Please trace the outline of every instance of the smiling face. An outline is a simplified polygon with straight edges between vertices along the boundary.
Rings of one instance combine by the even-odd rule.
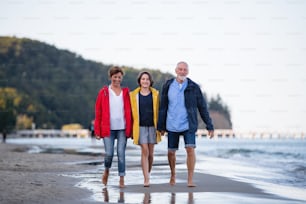
[[[119,73],[114,74],[110,77],[111,83],[113,86],[117,87],[121,85],[121,83],[123,76],[121,72],[117,72]]]
[[[148,74],[142,74],[142,76],[140,78],[140,86],[144,88],[149,88],[151,85],[151,81]]]
[[[150,73],[146,71],[139,73],[137,80],[139,86],[143,88],[148,88],[154,85],[152,84],[154,83],[152,77]]]
[[[109,78],[111,82],[111,85],[114,87],[120,87],[122,79],[123,79],[124,72],[123,71],[120,67],[116,66],[109,68]]]
[[[187,63],[183,62],[179,62],[181,63],[178,63],[176,68],[175,71],[177,75],[177,79],[179,82],[183,82],[186,78],[189,72],[189,69]]]

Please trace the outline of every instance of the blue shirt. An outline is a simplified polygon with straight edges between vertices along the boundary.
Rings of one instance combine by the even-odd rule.
[[[185,131],[189,129],[188,116],[187,111],[185,105],[184,91],[187,87],[188,81],[186,80],[181,84],[174,80],[170,85],[168,93],[169,104],[167,113],[167,117],[166,124],[167,130],[174,132],[180,132]]]
[[[205,99],[199,86],[195,82],[188,78],[187,79],[188,83],[186,88],[184,91],[185,101],[185,106],[187,110],[189,127],[188,132],[192,134],[196,132],[198,127],[198,117],[197,113],[199,113],[201,118],[206,125],[206,130],[214,130],[214,127],[208,111],[208,107]],[[176,78],[173,78],[166,81],[162,88],[161,97],[161,102],[159,108],[157,130],[163,131],[167,131],[166,122],[169,105],[169,99],[168,94],[170,86]]]

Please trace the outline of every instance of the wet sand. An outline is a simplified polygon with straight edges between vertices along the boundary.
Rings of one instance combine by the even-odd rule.
[[[285,199],[266,193],[250,184],[214,175],[199,173],[195,173],[194,179],[197,187],[187,187],[186,182],[186,173],[179,172],[177,175],[177,184],[173,186],[168,185],[168,181],[160,179],[161,172],[157,168],[152,175],[152,181],[150,187],[143,187],[142,182],[142,175],[140,166],[134,165],[138,163],[136,160],[132,167],[127,165],[126,187],[121,189],[116,185],[118,181],[110,181],[106,189],[100,182],[101,176],[101,171],[97,171],[97,167],[92,165],[83,165],[77,164],[77,162],[90,163],[93,161],[102,160],[101,156],[76,155],[67,153],[55,154],[48,154],[44,153],[36,154],[31,154],[24,152],[29,148],[25,145],[0,144],[0,152],[1,156],[0,163],[0,203],[118,203],[116,202],[126,203],[202,203],[209,200],[214,203],[256,203],[260,202],[275,203],[298,203],[300,202]],[[114,169],[110,179],[114,180],[118,178]],[[87,178],[87,189],[80,183],[84,182]],[[162,174],[165,178],[169,175],[164,171]],[[73,176],[73,175],[87,174],[90,176]],[[154,184],[154,179],[159,182]]]
[[[5,203],[9,204],[14,203],[90,203],[88,199],[91,195],[90,191],[76,187],[75,186],[78,181],[78,179],[65,176],[65,174],[82,171],[84,171],[90,167],[78,165],[69,164],[69,162],[91,159],[93,158],[89,156],[82,156],[66,154],[31,154],[24,152],[27,150],[27,146],[14,145],[10,144],[0,144],[0,203]]]

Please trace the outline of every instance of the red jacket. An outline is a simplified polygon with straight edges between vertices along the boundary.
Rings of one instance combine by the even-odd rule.
[[[110,115],[109,94],[109,88],[108,86],[104,86],[99,92],[99,93],[96,100],[95,109],[95,118],[94,127],[95,135],[102,137],[102,138],[111,136],[110,135]],[[131,136],[132,126],[132,120],[131,107],[129,93],[129,89],[127,88],[122,88],[122,94],[123,98],[124,108],[125,126],[126,124],[125,130],[126,136],[129,137]]]

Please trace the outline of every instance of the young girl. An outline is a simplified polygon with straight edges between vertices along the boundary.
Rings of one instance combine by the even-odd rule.
[[[161,141],[160,133],[156,129],[158,116],[159,104],[159,92],[152,87],[153,83],[152,77],[149,72],[144,71],[139,74],[137,80],[139,87],[134,90],[130,93],[130,97],[132,109],[133,123],[133,140],[134,144],[141,146],[141,163],[144,179],[144,187],[149,187],[150,184],[149,177],[152,168],[154,153],[154,145]]]

